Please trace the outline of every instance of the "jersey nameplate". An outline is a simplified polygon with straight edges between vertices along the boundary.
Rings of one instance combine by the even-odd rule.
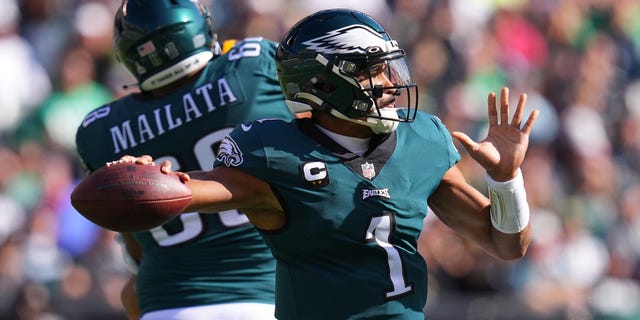
[[[239,101],[239,95],[235,93],[226,78],[222,77],[215,81],[193,89],[182,96],[181,103],[175,104],[166,104],[155,108],[147,112],[138,114],[136,119],[127,119],[109,129],[112,140],[113,153],[118,154],[135,147],[165,133],[178,128],[185,124],[202,117],[207,113],[211,113],[218,108]],[[105,106],[89,114],[83,122],[83,126],[88,126],[92,122],[109,115],[109,106]]]

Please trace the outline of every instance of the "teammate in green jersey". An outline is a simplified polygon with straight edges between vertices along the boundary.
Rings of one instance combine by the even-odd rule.
[[[174,167],[183,170],[208,170],[212,168],[218,144],[236,125],[244,121],[266,118],[292,119],[292,115],[286,105],[277,79],[274,58],[277,43],[259,38],[248,38],[238,42],[226,54],[221,54],[209,13],[199,1],[185,0],[128,0],[118,9],[115,19],[115,41],[117,56],[139,82],[140,90],[96,109],[87,115],[77,132],[77,150],[87,169],[92,172],[105,164],[126,154],[149,154],[158,159],[171,161]],[[244,215],[236,210],[228,210],[214,216],[191,212],[150,231],[122,235],[133,258],[133,270],[137,269],[136,296],[129,285],[123,292],[123,302],[132,318],[138,318],[138,305],[144,319],[273,319],[275,261],[259,234]]]
[[[530,240],[529,211],[520,168],[528,146],[529,135],[538,113],[534,111],[523,121],[526,94],[521,94],[513,116],[509,116],[508,89],[503,88],[498,102],[494,92],[488,95],[489,130],[485,140],[475,142],[462,132],[449,133],[437,117],[417,111],[416,89],[404,62],[405,53],[375,20],[358,11],[335,9],[315,13],[303,19],[288,32],[278,47],[276,61],[281,86],[292,109],[312,112],[311,118],[292,121],[263,120],[242,124],[223,140],[218,151],[215,170],[176,174],[193,190],[193,198],[188,210],[218,211],[236,207],[242,209],[261,232],[277,261],[276,284],[276,317],[281,320],[348,319],[423,319],[427,292],[427,268],[416,248],[428,205],[446,225],[500,259],[516,259],[524,256]],[[452,142],[452,136],[459,140],[473,158],[486,169],[489,198],[468,184],[456,164],[460,157]],[[124,157],[119,160],[147,164],[151,157]],[[161,170],[170,173],[172,165],[165,161]]]

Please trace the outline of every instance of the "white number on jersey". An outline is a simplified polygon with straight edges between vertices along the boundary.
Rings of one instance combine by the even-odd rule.
[[[407,284],[404,275],[404,269],[402,260],[400,255],[396,248],[389,242],[390,236],[393,231],[394,224],[393,215],[389,214],[384,215],[371,218],[366,235],[365,241],[371,241],[375,240],[376,244],[384,249],[386,253],[389,276],[392,286],[391,290],[386,292],[386,298],[392,298],[403,295],[413,290],[413,284]]]
[[[159,246],[171,246],[188,241],[200,235],[203,229],[203,222],[199,215],[196,211],[191,213],[185,213],[179,216],[183,225],[183,229],[179,233],[170,234],[162,225],[149,231],[157,242]],[[203,137],[195,143],[193,151],[202,170],[212,170],[215,158],[215,151],[213,146],[219,143],[233,128],[226,128],[211,133]],[[249,223],[248,218],[243,214],[237,210],[228,210],[217,214],[222,224],[227,227],[233,227]],[[172,164],[172,170],[179,171],[181,167],[176,158],[171,156],[163,156],[154,159],[154,162],[161,163],[165,160],[169,160]]]

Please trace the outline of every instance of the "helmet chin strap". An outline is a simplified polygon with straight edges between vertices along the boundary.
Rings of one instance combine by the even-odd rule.
[[[296,101],[290,100],[285,100],[285,102],[287,106],[291,113],[295,115],[296,114],[301,113],[308,112],[313,110],[313,108],[307,104]]]
[[[384,119],[369,117],[367,117],[367,122],[375,124],[371,127],[375,134],[387,134],[391,133],[397,129],[399,123],[399,119],[396,108],[384,108],[380,110],[381,116],[389,119]],[[391,119],[397,119],[395,120],[389,120]]]
[[[387,134],[391,133],[396,130],[398,125],[399,121],[393,120],[389,120],[392,119],[399,119],[395,108],[384,108],[380,110],[380,116],[387,118],[391,119],[384,119],[377,118],[378,114],[374,111],[369,114],[377,116],[375,117],[367,117],[366,120],[354,119],[348,117],[344,115],[335,109],[330,109],[330,114],[331,114],[338,118],[351,122],[370,127],[375,134]]]
[[[373,117],[368,117],[364,120],[349,118],[334,108],[330,108],[329,113],[340,119],[358,124],[370,127],[375,134],[387,134],[395,131],[398,125],[399,121],[390,119],[399,119],[396,108],[384,108],[380,109],[380,116],[388,119],[380,119],[377,112],[373,109],[370,113]],[[314,110],[311,106],[302,102],[287,100],[286,102],[291,112],[296,113]],[[303,100],[307,100],[319,106],[323,105],[324,101],[316,96],[308,93],[301,92],[296,94],[295,98],[300,98]]]

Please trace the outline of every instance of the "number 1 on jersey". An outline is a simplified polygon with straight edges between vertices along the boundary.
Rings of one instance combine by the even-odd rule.
[[[402,260],[400,255],[396,248],[390,243],[389,239],[395,225],[392,214],[385,214],[385,215],[374,217],[371,220],[366,233],[366,241],[374,241],[385,250],[387,257],[387,263],[390,280],[392,284],[392,289],[385,294],[386,298],[392,299],[398,296],[401,296],[409,292],[413,291],[413,284],[407,284],[404,275],[404,268],[402,264]]]

